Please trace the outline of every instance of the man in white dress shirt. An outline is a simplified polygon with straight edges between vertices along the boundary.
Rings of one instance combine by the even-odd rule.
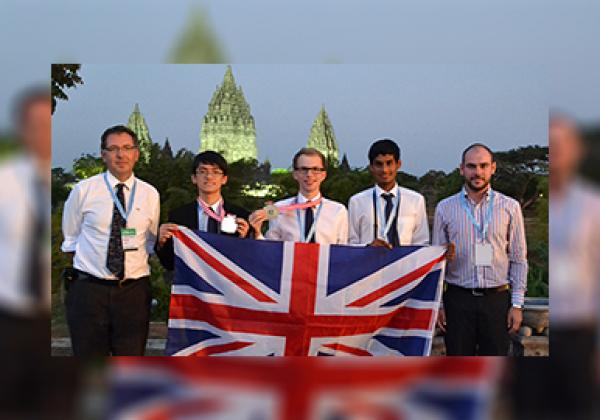
[[[349,244],[392,247],[411,245],[425,245],[429,243],[429,231],[424,198],[421,194],[412,190],[399,186],[396,181],[397,173],[401,167],[400,150],[398,146],[393,140],[383,139],[373,143],[369,150],[369,169],[376,183],[375,187],[359,192],[350,198],[348,207],[349,213]]]
[[[312,148],[304,148],[297,152],[293,159],[293,177],[297,181],[299,189],[298,195],[275,203],[278,215],[269,221],[269,228],[265,235],[265,239],[300,242],[314,242],[324,244],[346,244],[348,233],[348,214],[345,206],[337,202],[321,197],[320,186],[326,177],[326,161],[322,153]],[[253,228],[257,239],[263,239],[261,232],[262,223],[267,219],[267,213],[265,209],[260,209],[250,215],[249,221]]]
[[[133,169],[139,157],[138,141],[134,132],[125,126],[115,126],[106,130],[101,137],[101,154],[107,168],[106,172],[81,181],[74,187],[65,203],[63,217],[63,252],[72,254],[74,273],[71,280],[66,280],[68,289],[65,302],[74,355],[143,355],[148,332],[151,296],[148,257],[152,250],[156,239],[160,207],[158,192],[154,187],[134,176]]]

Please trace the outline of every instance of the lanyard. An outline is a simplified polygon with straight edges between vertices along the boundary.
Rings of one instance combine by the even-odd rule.
[[[378,238],[378,220],[381,216],[381,220],[385,222],[383,233],[381,238],[387,238],[387,235],[391,227],[391,225],[394,219],[398,220],[397,219],[399,213],[400,201],[400,195],[399,186],[396,189],[396,195],[392,209],[388,220],[385,219],[385,216],[383,206],[378,207],[377,203],[379,202],[376,192],[376,188],[373,188],[373,195],[374,217],[374,231],[375,239]]]
[[[298,223],[300,227],[300,236],[301,242],[309,242],[314,235],[315,234],[317,222],[319,218],[321,210],[323,206],[322,203],[317,210],[310,230],[309,231],[307,236],[305,238],[305,219],[300,216],[300,211],[298,208],[296,211]],[[296,197],[296,203],[298,203],[298,199]],[[305,211],[309,211],[308,207]],[[313,206],[309,207],[312,208]]]
[[[483,240],[487,240],[487,233],[489,225],[492,215],[493,204],[494,198],[494,191],[490,190],[489,196],[489,201],[487,210],[485,218],[482,222],[481,226],[478,224],[474,215],[474,208],[472,211],[468,204],[464,194],[461,193],[460,197],[462,206],[466,212],[471,222],[475,228],[481,235]]]
[[[132,187],[128,205],[127,206],[127,213],[116,195],[113,188],[111,188],[108,179],[106,171],[104,174],[104,180],[107,187],[112,197],[112,199],[118,210],[125,221],[126,221],[132,210],[135,195],[136,191],[137,181],[135,179]]]

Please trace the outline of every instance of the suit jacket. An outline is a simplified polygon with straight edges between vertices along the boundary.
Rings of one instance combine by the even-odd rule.
[[[184,226],[191,229],[199,229],[198,207],[197,200],[194,201],[171,211],[168,216],[168,222]],[[167,270],[174,270],[174,251],[172,238],[169,238],[161,248],[156,241],[155,251],[161,263]],[[248,220],[250,214],[247,210],[224,201],[224,209],[227,214],[233,214],[241,218]],[[219,232],[221,234],[231,236],[239,237],[239,233],[230,234]],[[253,231],[251,227],[248,233],[248,237],[253,237]]]
[[[323,244],[347,244],[348,236],[348,214],[344,205],[329,199],[323,198],[321,206],[323,207],[320,213],[315,230],[315,242]],[[287,241],[300,241],[300,228],[297,218],[297,210],[282,213],[274,220],[269,222],[269,229],[264,236],[268,239]],[[292,197],[275,203],[278,207],[293,204],[296,197]],[[300,210],[301,217],[303,220],[305,210]]]
[[[415,245],[425,245],[429,243],[429,229],[424,197],[417,192],[400,186],[400,206],[396,225],[400,246]],[[349,243],[366,245],[375,239],[374,228],[373,187],[358,193],[351,197],[348,204],[349,216]],[[382,221],[378,221],[378,229],[382,229]],[[378,206],[384,204],[379,200]]]

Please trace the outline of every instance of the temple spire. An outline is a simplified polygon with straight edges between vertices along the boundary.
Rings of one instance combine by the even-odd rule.
[[[241,88],[236,85],[231,66],[227,65],[222,84],[217,87],[208,106],[208,110],[202,121],[200,137],[200,151],[212,150],[220,152],[225,158],[230,163],[243,159],[257,159],[256,134],[253,115],[251,115],[250,108],[245,98]]]
[[[150,157],[150,150],[152,142],[147,125],[143,116],[141,113],[138,103],[135,103],[134,109],[129,118],[127,126],[137,134],[141,160],[145,163],[149,163]]]
[[[339,163],[337,142],[331,121],[330,120],[323,104],[312,125],[307,145],[318,150],[323,153],[331,166],[337,167]]]

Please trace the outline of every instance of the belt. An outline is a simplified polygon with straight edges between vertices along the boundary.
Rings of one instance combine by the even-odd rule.
[[[77,270],[76,280],[80,280],[105,286],[112,287],[123,287],[129,284],[133,283],[137,281],[149,278],[149,276],[146,276],[138,278],[131,278],[119,280],[108,279],[104,279],[96,277],[88,273],[81,271]]]
[[[505,284],[500,286],[488,288],[467,288],[448,283],[445,283],[446,289],[451,289],[463,291],[468,292],[474,296],[483,296],[487,295],[506,291],[510,288],[508,284]]]

